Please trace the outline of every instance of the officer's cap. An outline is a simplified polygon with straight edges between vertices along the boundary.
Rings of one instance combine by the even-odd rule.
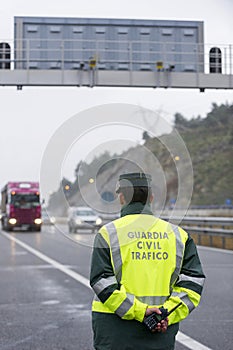
[[[152,179],[150,174],[141,173],[137,172],[139,173],[129,173],[120,175],[119,178],[116,188],[116,193],[119,193],[121,189],[121,188],[132,187],[146,187],[151,188],[151,181]]]

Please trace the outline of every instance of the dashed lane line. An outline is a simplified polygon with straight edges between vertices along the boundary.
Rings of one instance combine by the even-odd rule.
[[[85,286],[90,289],[91,288],[89,282],[89,280],[83,276],[71,270],[65,266],[55,260],[50,258],[44,254],[40,252],[16,238],[4,232],[1,232],[2,235],[8,239],[15,242],[16,243],[23,248],[39,258],[44,261],[61,271],[72,278]],[[176,338],[177,341],[189,349],[194,350],[212,350],[212,349],[202,344],[181,332],[179,331]]]

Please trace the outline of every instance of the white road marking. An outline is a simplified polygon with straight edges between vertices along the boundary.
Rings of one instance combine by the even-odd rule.
[[[14,241],[16,243],[22,247],[42,260],[53,266],[57,269],[61,271],[82,284],[88,288],[91,289],[89,282],[89,280],[83,276],[71,270],[55,260],[50,258],[47,256],[28,245],[22,242],[18,239],[4,232],[1,232],[3,236],[10,240]],[[177,341],[189,349],[194,350],[212,350],[212,349],[202,344],[181,332],[179,331],[176,338]]]
[[[179,331],[176,337],[176,340],[183,345],[189,349],[194,350],[212,350],[212,349],[204,345],[188,336],[183,333]]]

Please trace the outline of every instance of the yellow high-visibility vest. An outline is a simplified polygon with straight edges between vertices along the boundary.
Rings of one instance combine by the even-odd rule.
[[[185,244],[188,238],[188,234],[183,230],[176,226],[150,215],[140,214],[134,214],[125,216],[108,224],[100,229],[100,233],[110,248],[111,260],[115,276],[101,279],[93,289],[100,292],[105,288],[112,284],[117,283],[121,286],[120,290],[114,291],[104,304],[96,296],[93,301],[92,310],[96,312],[112,313],[116,313],[121,317],[125,319],[135,319],[142,321],[144,316],[146,307],[159,307],[162,305],[172,307],[182,300],[184,307],[180,307],[179,314],[179,320],[185,318],[199,302],[200,296],[198,293],[180,288],[174,287],[180,273],[184,254]],[[172,322],[177,322],[177,319],[171,316]]]

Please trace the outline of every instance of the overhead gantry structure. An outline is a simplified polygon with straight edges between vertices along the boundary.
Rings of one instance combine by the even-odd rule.
[[[233,45],[208,45],[204,43],[203,34],[204,23],[199,21],[142,20],[128,19],[62,18],[44,17],[15,17],[14,22],[15,26],[14,37],[12,41],[0,41],[0,86],[17,86],[18,90],[25,86],[54,86],[121,87],[198,89],[202,92],[206,89],[233,89]]]

